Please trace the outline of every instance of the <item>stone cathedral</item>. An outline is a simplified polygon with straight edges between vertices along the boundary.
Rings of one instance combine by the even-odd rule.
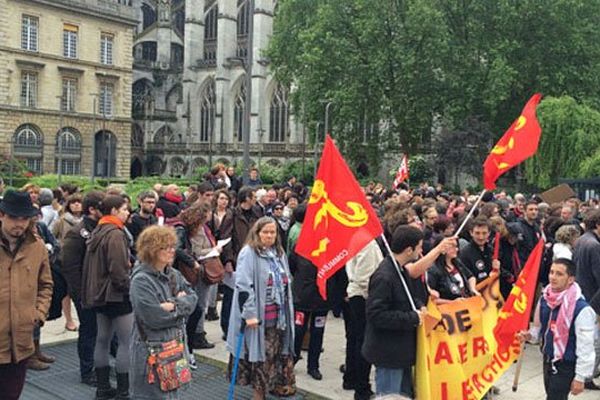
[[[209,166],[219,162],[234,164],[241,162],[243,149],[242,140],[244,109],[249,106],[251,114],[250,139],[251,162],[277,165],[309,156],[307,133],[296,123],[289,101],[289,89],[278,83],[269,72],[269,62],[262,54],[272,32],[273,20],[277,5],[275,0],[254,0],[254,13],[250,9],[250,0],[132,0],[131,4],[137,15],[138,24],[134,30],[133,54],[134,60],[132,98],[131,176],[149,175],[184,176],[202,166]],[[247,96],[248,72],[251,76],[251,96]]]

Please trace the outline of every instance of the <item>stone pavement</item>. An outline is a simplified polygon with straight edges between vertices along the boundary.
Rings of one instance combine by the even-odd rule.
[[[56,352],[59,358],[58,364],[46,372],[28,374],[24,400],[93,399],[93,392],[77,382],[77,364],[71,364],[71,371],[64,371],[59,359],[63,357],[77,360],[75,344],[54,349],[50,344],[76,338],[77,333],[67,332],[64,328],[64,320],[60,319],[46,324],[42,331],[42,341],[49,352]],[[339,367],[344,361],[345,343],[343,319],[335,318],[330,314],[327,321],[325,336],[324,352],[321,357],[321,370],[324,380],[316,381],[306,373],[306,357],[297,364],[296,369],[297,386],[308,393],[296,397],[300,399],[312,399],[323,398],[335,400],[353,400],[353,392],[343,390],[341,386],[342,381]],[[222,339],[218,321],[210,322],[206,321],[205,326],[208,340],[217,344],[214,349],[197,351],[202,365],[198,371],[195,386],[187,394],[198,399],[226,399],[227,383],[223,376],[222,365],[227,362],[228,356]],[[541,357],[537,346],[529,346],[525,351],[519,387],[516,393],[511,391],[514,375],[514,366],[498,381],[497,386],[501,389],[501,393],[493,398],[504,400],[544,400],[545,396],[542,377]],[[600,400],[600,392],[586,391],[577,397],[570,396],[579,400]],[[245,388],[236,387],[236,399],[244,399],[251,398],[250,392]],[[88,391],[73,397],[68,387],[82,387]],[[48,397],[47,393],[51,393],[54,397]]]

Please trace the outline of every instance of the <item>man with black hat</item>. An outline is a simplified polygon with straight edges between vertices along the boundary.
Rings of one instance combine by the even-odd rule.
[[[33,330],[35,326],[42,326],[49,310],[52,294],[53,286],[47,250],[42,240],[34,234],[32,219],[39,212],[33,206],[28,193],[8,190],[0,204],[0,287],[0,335],[0,392],[3,399],[13,400],[19,399],[25,380],[27,359],[34,354]]]

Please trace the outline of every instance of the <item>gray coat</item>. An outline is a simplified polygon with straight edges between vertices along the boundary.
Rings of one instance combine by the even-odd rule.
[[[246,320],[254,318],[264,321],[264,312],[267,284],[269,277],[269,263],[266,257],[258,253],[246,244],[238,254],[236,273],[236,285],[232,303],[227,340],[227,349],[231,354],[235,355],[242,319]],[[265,362],[265,331],[264,324],[260,324],[257,329],[246,329],[244,337],[244,346],[241,357],[248,355],[249,362]],[[286,334],[284,335],[283,354],[294,355],[294,333],[293,304],[291,278],[287,258],[284,253],[280,259],[288,277],[287,306],[285,311],[286,325]],[[249,296],[244,304],[241,313],[238,300],[240,292],[247,292]]]
[[[197,296],[178,270],[168,267],[162,273],[147,264],[137,264],[132,275],[130,293],[130,297],[136,322],[134,326],[130,355],[131,359],[130,374],[132,398],[137,399],[179,399],[177,391],[166,393],[161,391],[158,382],[151,385],[147,383],[147,358],[149,354],[146,343],[142,340],[137,324],[141,324],[149,343],[161,343],[175,338],[180,334],[185,335],[184,323],[188,316],[194,311],[197,301]],[[176,305],[175,312],[164,311],[160,306],[161,302],[174,301]],[[185,291],[187,296],[177,298],[172,294]],[[170,284],[171,279],[175,281],[175,285]],[[186,357],[190,356],[186,347]]]

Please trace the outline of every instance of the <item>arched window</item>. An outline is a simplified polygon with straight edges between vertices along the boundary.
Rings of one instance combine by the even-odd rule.
[[[248,0],[238,0],[237,28],[237,57],[246,58],[248,54],[248,39],[249,27],[250,9]]]
[[[171,46],[171,67],[179,69],[183,69],[184,53],[184,49],[181,45],[176,43],[172,43]]]
[[[211,80],[205,87],[202,93],[200,109],[200,142],[207,142],[213,137],[216,108],[215,83]]]
[[[144,144],[144,133],[141,127],[137,124],[133,124],[132,126],[131,141],[131,147],[134,149],[139,149],[143,148]]]
[[[94,161],[94,175],[102,177],[111,177],[116,176],[117,144],[117,138],[112,132],[104,130],[95,134],[94,152],[95,150]]]
[[[245,108],[246,98],[246,86],[245,77],[242,77],[242,82],[238,91],[235,97],[234,104],[234,134],[238,141],[243,141],[244,112]]]
[[[55,158],[55,167],[57,174],[59,171],[59,164],[60,166],[60,173],[66,175],[79,175],[81,172],[81,149],[82,143],[81,134],[73,128],[63,128],[57,135],[56,139]]]
[[[185,18],[185,11],[183,7],[181,7],[181,8],[174,12],[173,13],[173,26],[175,30],[180,36],[184,36]]]
[[[134,83],[133,88],[132,95],[132,99],[133,113],[134,117],[144,116],[148,112],[149,112],[152,104],[153,96],[153,89],[152,84],[149,80],[145,79],[140,79]]]
[[[173,177],[181,177],[185,175],[186,169],[185,162],[180,158],[176,157],[171,160],[170,167],[170,175]]]
[[[157,18],[156,13],[152,7],[147,4],[144,3],[141,8],[142,10],[143,28],[144,30],[154,23],[155,23]]]
[[[270,142],[283,142],[288,134],[289,130],[289,115],[288,92],[281,84],[278,84],[276,89],[273,94],[270,104],[270,116],[269,139]]]
[[[39,174],[42,172],[43,137],[38,128],[30,124],[26,124],[19,127],[16,131],[13,138],[13,151],[16,158],[24,160],[28,169],[32,172]]]
[[[204,48],[204,60],[212,63],[216,62],[218,23],[218,8],[217,1],[208,4],[205,10],[205,25]]]
[[[154,143],[161,144],[175,143],[175,136],[172,130],[169,126],[165,125],[164,124],[157,132],[154,137]]]
[[[182,85],[178,84],[172,88],[167,95],[166,100],[166,105],[167,111],[173,112],[177,112],[177,105],[183,103],[183,96]]]

